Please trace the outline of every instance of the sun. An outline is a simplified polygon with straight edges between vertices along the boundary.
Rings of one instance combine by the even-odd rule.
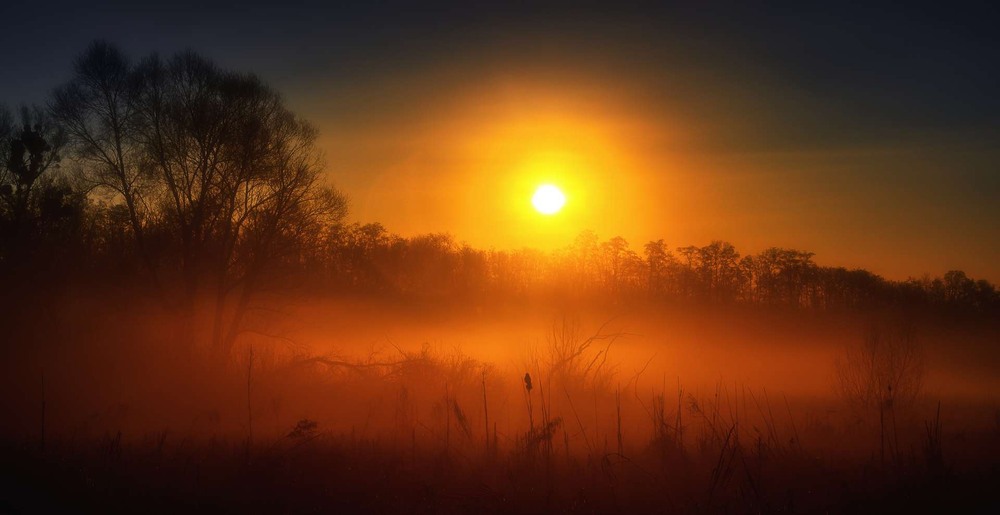
[[[562,208],[566,202],[566,198],[562,191],[556,186],[549,184],[543,184],[537,188],[532,198],[532,204],[539,213],[546,215],[552,215],[558,213]]]

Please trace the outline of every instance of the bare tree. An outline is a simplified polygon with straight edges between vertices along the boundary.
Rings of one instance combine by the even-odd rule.
[[[51,181],[43,181],[43,175],[59,163],[66,140],[64,132],[50,119],[45,110],[39,107],[21,107],[18,122],[5,107],[0,106],[0,222],[4,243],[16,245],[24,243],[25,238],[33,237],[36,214],[40,214],[42,200],[57,193],[51,186]]]
[[[82,165],[81,178],[90,188],[109,193],[125,206],[136,250],[159,289],[159,282],[153,257],[147,245],[146,228],[152,216],[147,198],[152,186],[137,139],[136,87],[131,62],[118,48],[104,41],[95,41],[75,60],[73,77],[69,82],[54,91],[50,109],[54,119],[66,130],[74,155]]]
[[[889,331],[873,325],[860,346],[849,348],[836,364],[836,368],[841,392],[847,402],[861,414],[874,412],[878,414],[881,452],[884,460],[887,443],[891,452],[899,447],[895,429],[896,411],[912,404],[920,394],[925,370],[921,350],[913,326],[909,324],[901,324]]]
[[[218,358],[227,359],[255,294],[260,291],[268,277],[290,261],[300,259],[306,245],[318,245],[323,227],[338,222],[346,215],[346,199],[321,181],[322,161],[314,146],[316,130],[286,109],[281,97],[254,75],[229,72],[193,52],[182,52],[165,61],[154,55],[134,66],[119,50],[105,43],[96,43],[78,60],[76,75],[69,84],[57,90],[53,110],[68,127],[80,158],[89,164],[88,175],[94,185],[112,191],[128,207],[136,244],[153,278],[173,278],[178,287],[164,293],[188,320],[194,316],[200,298],[212,299],[211,349]],[[155,235],[157,244],[154,258],[150,237]]]
[[[913,327],[909,325],[901,325],[890,332],[875,325],[869,329],[862,344],[848,349],[837,363],[838,378],[842,394],[854,406],[865,409],[889,405],[905,404],[913,401],[920,393],[924,372],[922,355]]]

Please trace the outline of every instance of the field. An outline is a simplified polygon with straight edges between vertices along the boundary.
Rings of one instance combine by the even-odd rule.
[[[305,328],[283,341],[258,337],[223,369],[208,366],[150,336],[161,319],[137,316],[131,330],[108,339],[103,355],[91,347],[77,351],[69,341],[49,356],[43,386],[35,370],[10,370],[6,377],[28,395],[6,398],[8,418],[3,449],[3,509],[13,513],[62,512],[185,512],[576,513],[807,513],[910,511],[990,511],[1000,455],[1000,418],[988,361],[978,347],[989,348],[989,323],[975,331],[942,323],[918,329],[925,339],[949,336],[963,345],[945,352],[922,340],[923,381],[919,395],[883,408],[852,405],[838,382],[836,362],[865,338],[861,316],[697,310],[692,308],[618,309],[619,314],[602,320],[596,309],[571,316],[546,316],[533,309],[493,307],[487,317],[477,308],[417,308],[354,299],[324,302],[311,298],[293,304]],[[75,339],[110,333],[110,316],[94,316],[95,302],[79,302],[63,322],[78,327]],[[954,387],[960,375],[972,386]]]
[[[664,2],[462,2],[452,5],[330,2],[109,2],[8,2],[2,8],[0,100],[0,514],[69,513],[526,513],[1000,513],[1000,165],[996,19],[972,8],[858,5],[710,5]]]

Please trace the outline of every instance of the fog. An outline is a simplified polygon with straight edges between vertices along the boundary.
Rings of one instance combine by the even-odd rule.
[[[566,384],[608,403],[615,391],[627,390],[626,415],[641,434],[647,432],[648,404],[654,395],[712,397],[721,389],[748,390],[796,405],[795,417],[847,415],[851,412],[840,394],[835,364],[847,350],[860,344],[868,327],[896,320],[898,316],[854,313],[820,314],[791,311],[684,305],[583,306],[553,305],[541,301],[487,305],[411,302],[362,296],[306,296],[271,299],[273,307],[254,316],[228,364],[211,366],[205,349],[190,348],[173,339],[178,321],[164,314],[150,298],[146,303],[112,301],[98,292],[77,292],[52,305],[44,317],[9,322],[33,345],[5,345],[3,401],[4,433],[11,437],[32,437],[37,432],[44,394],[46,433],[63,437],[121,431],[135,436],[158,431],[242,436],[247,430],[247,364],[253,347],[250,402],[257,415],[257,434],[280,438],[302,419],[318,420],[323,429],[377,433],[394,431],[392,396],[409,387],[417,420],[433,418],[433,407],[451,388],[476,388],[462,394],[475,414],[482,408],[480,376],[485,370],[503,432],[514,433],[524,415],[523,374],[529,372],[545,385],[555,343],[563,333],[576,343],[598,337],[579,357],[586,362],[597,357],[604,366],[599,377],[562,378]],[[924,407],[940,400],[946,407],[980,405],[984,414],[996,409],[1000,389],[995,322],[957,323],[942,319],[916,321],[924,373],[920,402]],[[403,378],[388,368],[368,371],[324,364],[315,358],[358,364],[392,364],[415,359],[423,353],[438,366]],[[555,391],[556,405],[565,404],[563,392]]]

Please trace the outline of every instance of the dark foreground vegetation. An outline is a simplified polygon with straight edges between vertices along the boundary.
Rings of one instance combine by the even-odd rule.
[[[880,513],[933,512],[990,513],[999,507],[993,491],[1000,477],[1000,418],[984,424],[956,406],[897,403],[830,415],[830,404],[796,403],[766,390],[720,383],[707,394],[689,393],[679,385],[644,389],[639,378],[611,386],[620,375],[588,366],[597,354],[577,346],[566,361],[547,361],[543,370],[523,379],[469,358],[418,353],[391,362],[316,360],[295,380],[308,388],[306,395],[326,400],[332,414],[320,422],[306,417],[284,427],[273,402],[260,402],[276,388],[272,367],[247,368],[244,408],[207,416],[210,430],[191,422],[181,430],[141,431],[127,429],[124,416],[106,425],[6,441],[0,452],[0,510],[12,513],[82,512],[209,513]],[[238,426],[219,422],[229,417],[243,420]]]
[[[328,353],[295,353],[276,346],[254,346],[226,367],[192,365],[186,357],[146,344],[85,352],[63,349],[65,362],[53,357],[44,368],[9,372],[4,390],[22,392],[15,399],[5,398],[5,436],[0,450],[0,509],[10,513],[97,512],[313,513],[317,512],[438,513],[760,513],[993,512],[998,506],[992,490],[1000,477],[1000,418],[994,399],[928,395],[919,389],[923,373],[917,348],[905,329],[875,330],[840,358],[829,396],[811,397],[735,381],[687,384],[654,372],[653,358],[632,368],[609,357],[622,334],[599,330],[589,336],[571,322],[558,323],[526,361],[509,365],[478,360],[456,351],[390,349],[354,359]],[[95,356],[96,363],[76,362],[74,355]]]
[[[995,467],[946,474],[928,467],[928,462],[918,461],[902,470],[870,466],[857,467],[815,458],[801,451],[721,440],[698,452],[680,452],[665,442],[650,441],[648,448],[635,453],[576,458],[560,454],[531,456],[522,452],[472,456],[442,449],[404,449],[378,441],[322,437],[301,443],[293,440],[245,450],[242,445],[218,441],[176,442],[151,436],[142,442],[124,443],[115,437],[50,447],[51,457],[24,449],[4,450],[3,513],[332,513],[944,513],[994,513],[999,506],[993,491],[1000,477]]]
[[[402,238],[375,224],[347,224],[347,199],[326,183],[312,127],[286,109],[280,96],[251,74],[228,72],[192,52],[133,60],[111,44],[95,43],[80,56],[70,77],[44,106],[0,112],[0,478],[0,513],[79,512],[358,512],[479,513],[990,511],[997,504],[988,489],[1000,480],[1000,423],[995,384],[973,384],[965,397],[927,392],[928,370],[962,375],[962,366],[928,362],[929,351],[949,350],[982,369],[995,362],[1000,298],[994,285],[957,271],[904,281],[889,281],[867,271],[818,266],[809,252],[774,248],[743,257],[728,243],[672,248],[662,241],[649,242],[637,253],[621,237],[602,241],[590,232],[556,253],[474,249],[439,234]],[[673,363],[670,374],[655,357],[669,346],[712,347],[691,327],[683,341],[667,331],[628,359],[614,355],[628,328],[610,330],[599,322],[632,308],[655,320],[684,309],[720,313],[715,322],[734,325],[732,349],[761,345],[760,364],[781,354],[760,341],[743,341],[733,312],[775,327],[858,327],[850,345],[832,354],[819,329],[813,341],[794,342],[831,355],[828,395],[821,396],[705,373],[693,377],[677,372],[698,363]],[[296,332],[333,314],[303,318],[301,305],[364,297],[385,314],[371,323],[391,325],[400,312],[418,318],[435,309],[484,325],[509,307],[550,313],[597,312],[597,321],[561,317],[531,343],[511,337],[520,327],[494,338],[523,351],[484,356],[420,345],[425,335],[366,351],[339,352],[302,342]],[[799,375],[819,374],[814,363],[801,363]],[[345,344],[336,329],[319,339]],[[773,364],[763,374],[786,373]]]

